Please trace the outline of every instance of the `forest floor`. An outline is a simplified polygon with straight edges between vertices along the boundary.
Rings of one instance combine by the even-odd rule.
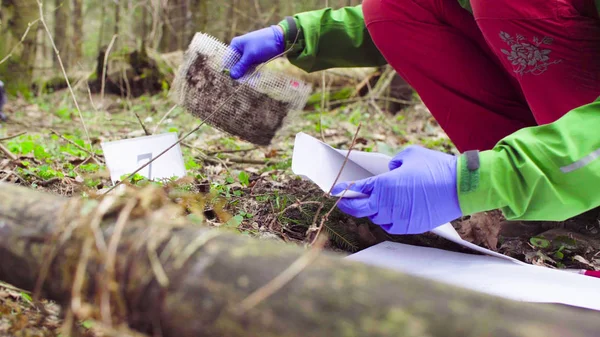
[[[345,253],[352,253],[386,240],[467,252],[465,249],[432,234],[392,236],[365,220],[349,218],[333,208],[334,200],[325,197],[318,187],[293,175],[290,168],[294,137],[297,132],[305,132],[318,138],[323,137],[327,143],[337,148],[348,149],[360,123],[361,129],[353,150],[382,152],[392,155],[408,144],[417,144],[449,152],[456,150],[422,104],[416,104],[395,115],[385,113],[360,102],[321,113],[317,110],[307,110],[291,125],[287,125],[269,147],[258,148],[205,126],[183,142],[181,147],[188,174],[188,178],[169,182],[193,193],[210,195],[210,200],[200,214],[212,225],[237,231],[241,234],[307,246],[314,238],[319,220],[331,209],[323,230],[331,239],[327,248]],[[193,129],[200,121],[177,108],[164,118],[172,106],[165,94],[126,100],[110,95],[103,100],[97,95],[77,94],[85,128],[68,90],[40,97],[15,99],[7,106],[9,121],[0,127],[0,142],[14,157],[0,152],[0,181],[5,181],[64,196],[91,196],[111,186],[101,149],[101,142],[175,131],[179,136]],[[598,224],[599,211],[595,210],[562,223],[534,222],[505,222],[497,211],[455,221],[454,226],[464,239],[530,263],[556,268],[600,269],[600,228]],[[31,294],[0,283],[0,336],[49,336],[60,336],[59,307],[49,301],[41,303],[50,316],[43,316],[39,306],[32,305]],[[80,326],[84,332],[95,327],[83,321]],[[135,184],[142,185],[146,183],[143,179],[136,179]]]

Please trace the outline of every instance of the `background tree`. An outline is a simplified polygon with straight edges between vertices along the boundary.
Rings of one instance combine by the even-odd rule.
[[[32,75],[35,61],[36,49],[36,31],[37,27],[34,25],[30,27],[30,23],[34,23],[38,15],[38,8],[35,0],[4,0],[0,2],[0,36],[2,43],[0,43],[0,58],[3,62],[0,65],[0,77],[6,84],[6,88],[9,93],[14,93],[26,87],[32,80]],[[29,29],[29,34],[24,35]]]

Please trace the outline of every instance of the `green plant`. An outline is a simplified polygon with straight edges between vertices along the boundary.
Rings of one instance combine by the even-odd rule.
[[[64,177],[63,173],[52,168],[48,165],[42,165],[34,169],[34,172],[41,178],[45,180],[46,180],[58,177]]]
[[[550,241],[546,239],[539,237],[533,237],[528,241],[535,247],[544,249],[549,247],[550,245]]]
[[[238,176],[238,178],[241,185],[246,187],[249,186],[250,182],[249,181],[250,176],[245,171],[241,171]]]

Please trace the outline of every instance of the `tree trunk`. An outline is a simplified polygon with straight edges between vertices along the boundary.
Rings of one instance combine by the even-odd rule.
[[[181,0],[181,26],[179,46],[179,50],[186,50],[187,47],[191,39],[192,33],[193,23],[192,25],[193,18],[191,10],[191,0]]]
[[[103,1],[101,6],[101,10],[100,19],[101,20],[100,25],[99,31],[98,44],[97,46],[98,50],[101,50],[104,42],[104,35],[106,18],[107,6],[107,2]]]
[[[172,52],[178,49],[178,42],[180,38],[177,29],[177,18],[181,12],[177,10],[179,1],[172,1],[167,3],[163,9],[163,18],[162,33],[160,45],[160,50],[163,52]]]
[[[83,26],[83,0],[73,0],[72,32],[73,34],[73,62],[79,62],[82,57],[82,48]]]
[[[54,54],[54,63],[55,67],[59,67],[58,57],[60,57],[65,67],[66,67],[70,64],[69,55],[69,45],[68,32],[70,12],[70,0],[55,0],[55,5],[57,8],[55,12],[54,31],[54,40],[59,53],[59,55]]]
[[[228,23],[229,31],[226,40],[228,44],[236,35],[238,19],[237,11],[236,13],[235,9],[237,8],[238,4],[238,0],[230,0],[230,6],[228,16]]]
[[[2,42],[0,44],[0,59],[8,57],[4,62],[0,64],[0,78],[5,84],[6,91],[11,94],[21,91],[27,91],[32,81],[32,76],[36,53],[36,32],[37,26],[32,26],[20,45],[19,42],[28,29],[30,23],[34,22],[39,16],[39,11],[36,0],[19,0],[17,1],[3,1],[0,6],[2,21],[0,28],[0,37]]]
[[[197,25],[199,30],[203,32],[206,32],[208,28],[209,18],[209,14],[208,1],[206,0],[195,0],[197,11],[197,20],[198,24]]]
[[[120,1],[118,1],[114,3],[115,8],[114,9],[114,35],[119,35],[120,31],[120,24],[121,18],[120,7]]]
[[[274,279],[306,253],[301,247],[255,239],[185,223],[185,217],[174,218],[167,205],[167,196],[155,190],[143,190],[124,198],[110,196],[102,200],[68,199],[9,184],[0,185],[0,279],[27,290],[34,290],[41,270],[47,270],[41,286],[42,295],[68,306],[72,293],[81,294],[79,305],[111,303],[110,310],[91,311],[95,317],[112,318],[114,324],[121,317],[134,329],[148,334],[183,337],[222,336],[300,337],[363,336],[497,336],[597,336],[600,326],[597,314],[558,306],[547,306],[513,302],[346,260],[332,253],[322,253],[277,291],[241,311],[242,303],[255,291]],[[86,267],[81,279],[77,280],[78,265]],[[106,274],[116,276],[112,283]],[[73,292],[73,286],[79,287],[81,292]]]
[[[144,5],[140,7],[142,12],[142,17],[139,28],[141,36],[140,38],[143,45],[148,45],[148,16],[148,12],[149,10],[146,5]]]

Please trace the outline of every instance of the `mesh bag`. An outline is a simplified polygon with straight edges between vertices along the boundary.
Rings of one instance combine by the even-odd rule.
[[[185,55],[184,60],[176,76],[171,94],[175,101],[193,115],[201,119],[209,125],[257,145],[269,145],[277,132],[284,124],[285,120],[291,112],[303,110],[311,90],[310,85],[281,73],[268,69],[250,69],[245,76],[237,80],[231,79],[228,70],[240,59],[241,55],[210,35],[198,32],[194,37]]]

